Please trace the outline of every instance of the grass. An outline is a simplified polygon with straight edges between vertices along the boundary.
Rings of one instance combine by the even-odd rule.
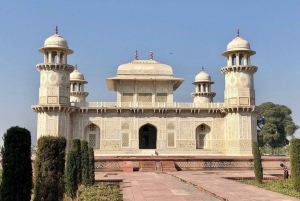
[[[122,199],[122,194],[120,193],[120,189],[118,185],[112,184],[100,185],[102,184],[95,184],[94,186],[88,187],[81,185],[78,190],[78,201],[121,201]],[[71,201],[71,199],[69,198],[65,198],[64,201]]]
[[[240,182],[251,185],[255,186],[268,190],[282,194],[288,195],[292,197],[299,198],[300,198],[300,192],[295,190],[292,185],[292,180],[290,179],[285,180],[281,179],[279,180],[274,180],[266,181],[262,183],[261,184],[253,180],[239,180]]]

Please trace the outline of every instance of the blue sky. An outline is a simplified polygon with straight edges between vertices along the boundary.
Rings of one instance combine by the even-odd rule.
[[[85,88],[89,95],[86,101],[95,102],[103,101],[112,102],[116,101],[116,93],[108,91],[106,84],[106,78],[115,76],[118,65],[133,61],[135,48],[139,53],[139,59],[148,59],[150,50],[154,50],[154,60],[172,66],[175,77],[185,78],[185,82],[175,92],[175,102],[193,102],[190,94],[195,90],[192,83],[204,64],[206,72],[210,74],[215,83],[212,87],[212,91],[217,93],[214,102],[223,102],[224,96],[224,77],[219,70],[226,65],[226,59],[221,54],[232,39],[236,37],[236,29],[240,28],[240,36],[251,43],[251,48],[258,53],[251,58],[252,64],[258,66],[258,70],[255,75],[256,105],[269,101],[279,104],[283,104],[291,108],[293,112],[292,116],[296,124],[300,125],[300,111],[299,107],[300,81],[300,1],[295,0],[283,1],[200,1],[196,0],[184,1],[174,0],[154,1],[53,1],[2,1],[0,5],[0,65],[1,69],[0,106],[0,132],[2,136],[10,126],[18,125],[31,130],[33,143],[36,143],[36,129],[37,115],[29,107],[38,103],[39,73],[36,69],[36,64],[43,62],[43,55],[38,52],[38,48],[42,47],[45,39],[54,34],[55,26],[59,27],[59,34],[67,40],[70,48],[74,50],[74,54],[68,57],[68,63],[73,65],[78,64],[78,70],[84,74],[88,83]],[[295,135],[300,138],[300,130]]]

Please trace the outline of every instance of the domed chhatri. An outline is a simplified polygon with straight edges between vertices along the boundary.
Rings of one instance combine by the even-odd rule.
[[[55,34],[49,37],[45,40],[44,45],[43,47],[38,50],[43,53],[47,50],[50,49],[60,49],[65,50],[68,54],[72,54],[73,52],[73,50],[69,49],[67,41],[61,36],[58,33],[58,29],[56,25]]]
[[[70,80],[73,81],[86,81],[84,79],[84,75],[81,73],[76,69],[70,74]]]
[[[211,76],[205,72],[203,67],[202,66],[202,70],[195,78],[195,82],[211,82]]]
[[[250,45],[250,43],[246,40],[240,37],[239,29],[237,29],[237,37],[233,39],[230,43],[228,43],[227,47],[227,51],[223,52],[222,55],[225,56],[229,53],[231,52],[240,51],[246,51],[250,53],[250,55],[256,54],[255,53],[255,51],[251,50]]]

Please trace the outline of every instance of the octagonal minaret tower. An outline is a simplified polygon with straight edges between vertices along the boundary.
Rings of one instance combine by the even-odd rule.
[[[252,142],[257,140],[257,123],[256,116],[258,112],[258,107],[255,106],[255,94],[253,78],[254,73],[259,69],[255,66],[251,65],[250,59],[256,52],[250,49],[250,44],[245,40],[239,36],[239,30],[237,30],[237,37],[230,42],[227,46],[227,50],[221,54],[227,58],[227,66],[221,68],[221,72],[225,75],[225,93],[224,91],[225,105],[223,111],[225,115],[225,122],[224,144],[226,148],[226,155],[245,156],[252,156]]]
[[[77,65],[76,68],[70,75],[70,102],[86,102],[86,98],[89,94],[89,93],[84,91],[84,85],[88,83],[88,82],[84,80],[84,75],[77,70]]]
[[[70,106],[70,74],[75,68],[67,63],[67,55],[74,53],[70,48],[69,50],[67,41],[58,34],[58,30],[56,26],[55,34],[46,39],[43,47],[38,50],[44,54],[44,62],[36,65],[37,69],[40,73],[39,103],[38,105],[32,106],[33,110],[38,113],[38,123],[37,136],[50,135],[56,136],[61,135],[67,135],[69,127],[69,113],[75,109]]]
[[[204,67],[202,67],[202,71],[195,77],[195,82],[193,82],[196,88],[195,92],[190,95],[194,98],[194,103],[209,103],[213,102],[213,98],[216,94],[217,93],[211,92],[211,85],[215,83],[211,81],[211,78],[209,74],[208,74],[204,71]]]
[[[237,37],[230,42],[227,46],[227,50],[221,54],[227,58],[227,66],[222,68],[221,71],[225,76],[225,92],[224,96],[225,100],[225,106],[251,105],[255,105],[255,93],[253,79],[253,74],[259,69],[255,66],[251,65],[251,56],[255,54],[256,52],[250,49],[250,44],[245,40],[239,36],[239,30],[237,30]]]

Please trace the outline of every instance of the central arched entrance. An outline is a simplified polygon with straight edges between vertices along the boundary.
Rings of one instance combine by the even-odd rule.
[[[156,149],[157,131],[155,127],[149,124],[147,124],[143,126],[139,129],[139,149]]]

